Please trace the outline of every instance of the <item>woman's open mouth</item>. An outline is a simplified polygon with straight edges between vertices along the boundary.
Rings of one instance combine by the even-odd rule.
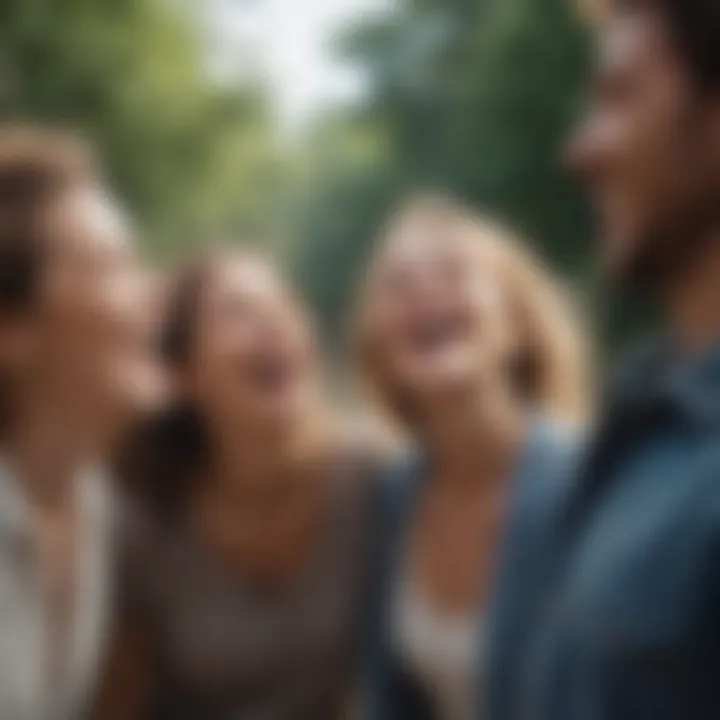
[[[409,341],[415,351],[425,354],[437,352],[466,337],[468,329],[468,324],[465,318],[458,314],[447,314],[443,316],[439,315],[433,318],[425,318],[412,326],[409,331]]]

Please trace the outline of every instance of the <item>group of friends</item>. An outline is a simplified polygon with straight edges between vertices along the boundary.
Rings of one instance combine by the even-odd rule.
[[[13,720],[702,720],[720,716],[720,6],[715,0],[612,0],[599,6],[596,76],[587,113],[568,143],[567,164],[588,184],[601,227],[600,257],[609,279],[655,300],[668,325],[597,392],[584,318],[562,282],[507,226],[443,196],[419,196],[396,210],[384,227],[363,275],[350,327],[353,366],[391,444],[344,423],[326,379],[312,317],[275,261],[260,250],[234,245],[212,247],[167,278],[144,269],[135,253],[133,227],[113,197],[91,152],[78,139],[45,127],[7,126],[0,129],[0,719]]]

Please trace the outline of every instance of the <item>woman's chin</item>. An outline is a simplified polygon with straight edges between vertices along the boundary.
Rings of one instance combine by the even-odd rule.
[[[429,404],[444,403],[473,391],[476,383],[476,374],[469,372],[462,372],[446,370],[429,374],[415,383],[415,395],[426,398]]]
[[[271,432],[282,431],[298,423],[305,415],[304,404],[301,397],[294,393],[283,394],[276,397],[263,398],[254,404],[254,410],[247,415],[253,419],[252,423],[258,430]]]

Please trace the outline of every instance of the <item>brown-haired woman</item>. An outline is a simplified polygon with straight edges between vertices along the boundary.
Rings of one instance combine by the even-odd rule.
[[[180,276],[172,291],[162,349],[177,387],[178,401],[134,440],[126,471],[139,499],[132,511],[125,583],[125,607],[99,713],[100,717],[202,720],[260,717],[270,720],[295,720],[339,717],[345,709],[351,688],[368,562],[372,496],[365,465],[334,435],[321,399],[313,334],[304,310],[272,263],[253,251],[221,250],[195,263]]]
[[[577,443],[573,427],[586,413],[589,388],[582,340],[561,293],[545,268],[507,232],[447,200],[431,197],[411,203],[394,218],[371,264],[360,309],[359,350],[365,374],[394,421],[419,444],[419,451],[396,472],[384,557],[385,567],[369,677],[368,712],[369,718],[463,720],[514,716],[510,706],[524,697],[517,683],[528,622],[543,593],[542,577],[552,556],[551,543],[559,500]]]

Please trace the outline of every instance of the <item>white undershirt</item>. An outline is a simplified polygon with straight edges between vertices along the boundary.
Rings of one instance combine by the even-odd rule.
[[[478,682],[480,619],[474,614],[453,614],[440,611],[424,598],[417,584],[403,572],[396,588],[394,608],[394,642],[397,653],[407,668],[430,695],[438,711],[440,720],[476,720],[478,702],[481,692]]]
[[[0,456],[0,719],[5,720],[74,720],[82,715],[81,709],[92,694],[99,658],[102,652],[109,615],[112,544],[112,496],[109,484],[103,474],[93,470],[85,471],[77,480],[81,517],[77,586],[74,596],[73,624],[68,631],[68,641],[62,648],[63,668],[57,683],[49,683],[51,653],[41,569],[38,564],[29,506],[26,498],[7,460]]]

